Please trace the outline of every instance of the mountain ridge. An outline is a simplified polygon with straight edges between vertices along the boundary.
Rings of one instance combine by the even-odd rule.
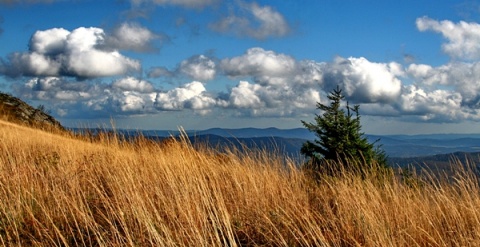
[[[26,125],[38,128],[52,128],[57,129],[64,130],[64,128],[59,121],[46,112],[43,106],[39,106],[38,108],[35,108],[18,98],[5,93],[0,92],[0,116],[5,120]]]
[[[407,158],[412,157],[421,157],[440,154],[447,154],[457,152],[475,152],[480,151],[480,134],[451,134],[407,135],[372,135],[366,134],[365,136],[369,142],[374,143],[384,149],[389,157]],[[272,127],[270,128],[248,128],[232,129],[214,128],[203,130],[187,130],[183,131],[159,130],[135,130],[115,129],[116,132],[129,136],[134,136],[140,134],[144,136],[153,138],[157,137],[162,138],[184,134],[191,137],[196,137],[204,135],[213,135],[228,138],[244,140],[250,138],[268,138],[275,137],[276,141],[281,138],[302,140],[303,142],[316,139],[316,135],[304,128],[282,129]],[[296,148],[300,151],[301,143]],[[80,129],[74,129],[74,131],[80,131]],[[286,142],[292,142],[289,140],[283,140]],[[300,143],[300,141],[295,142]]]

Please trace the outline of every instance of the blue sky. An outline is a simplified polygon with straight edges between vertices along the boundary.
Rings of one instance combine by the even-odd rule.
[[[42,104],[65,125],[70,127],[109,125],[112,118],[117,127],[139,129],[176,129],[180,126],[189,129],[260,127],[301,128],[300,120],[313,121],[316,102],[329,103],[325,95],[338,85],[351,103],[360,104],[364,132],[373,134],[480,133],[480,1],[347,1],[288,0],[276,1],[225,0],[128,0],[110,1],[0,0],[0,89],[20,98],[36,106]]]

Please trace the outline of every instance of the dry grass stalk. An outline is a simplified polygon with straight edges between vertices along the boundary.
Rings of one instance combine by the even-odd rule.
[[[477,178],[469,169],[459,171],[452,181],[435,179],[420,181],[416,184],[406,183],[394,177],[380,181],[372,178],[364,179],[348,174],[338,178],[325,178],[317,184],[295,166],[294,162],[283,157],[263,151],[251,150],[243,153],[234,150],[221,154],[210,148],[193,148],[186,139],[159,143],[140,138],[133,142],[126,142],[115,136],[104,136],[93,141],[45,132],[0,121],[0,244],[6,246],[254,246],[262,245],[271,246],[480,246],[480,191]]]

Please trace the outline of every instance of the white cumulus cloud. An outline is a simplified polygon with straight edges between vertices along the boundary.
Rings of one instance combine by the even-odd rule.
[[[120,75],[126,74],[131,71],[136,71],[140,69],[140,65],[139,61],[123,56],[117,49],[99,49],[99,47],[104,46],[106,36],[103,30],[99,28],[90,27],[90,28],[81,27],[70,32],[64,29],[58,28],[35,32],[30,41],[29,46],[30,48],[28,52],[16,52],[9,55],[6,61],[1,60],[0,69],[0,73],[11,77],[28,76],[69,76],[85,78]]]
[[[118,112],[125,113],[136,113],[136,114],[149,112],[153,105],[153,102],[149,94],[148,95],[133,91],[122,91],[124,92],[116,93],[112,94],[108,99],[106,106],[107,110],[109,107]]]
[[[290,56],[284,54],[280,54],[260,48],[251,48],[243,55],[238,57],[228,58],[221,60],[220,65],[221,69],[227,76],[234,77],[242,77],[249,76],[254,77],[256,81],[262,84],[274,84],[283,83],[281,79],[293,74],[297,68],[296,60]],[[279,80],[275,80],[276,77]]]
[[[43,77],[37,78],[32,78],[22,85],[16,85],[14,88],[19,95],[23,98],[38,100],[43,100],[53,104],[64,102],[72,103],[73,102],[79,102],[97,97],[103,92],[99,85],[93,85],[86,82],[69,81],[59,77]]]
[[[55,76],[59,74],[61,70],[62,65],[60,61],[54,58],[51,58],[40,53],[35,52],[25,53],[20,53],[16,52],[8,55],[8,62],[0,61],[0,73],[8,76],[15,77],[23,75],[28,76],[36,76],[40,75],[45,76]]]
[[[241,10],[239,15],[233,12],[229,15],[210,25],[210,28],[215,31],[225,33],[233,33],[239,36],[246,36],[258,39],[265,39],[271,37],[280,37],[285,36],[290,33],[291,29],[284,16],[270,6],[261,6],[255,2],[250,3],[240,2],[239,6]]]
[[[120,50],[128,50],[140,52],[146,52],[155,50],[155,46],[153,45],[153,41],[161,38],[161,36],[152,32],[152,31],[135,23],[131,23],[125,22],[120,25],[113,30],[111,34],[106,37],[106,47],[113,48]]]
[[[216,104],[216,100],[207,94],[206,89],[202,83],[197,81],[192,82],[184,85],[184,86],[170,90],[166,92],[161,92],[156,95],[155,104],[155,108],[162,110],[181,110],[185,109],[202,110],[208,109]]]
[[[390,102],[396,99],[400,94],[402,82],[398,77],[403,75],[403,70],[399,64],[394,62],[390,63],[377,63],[371,62],[362,57],[358,58],[346,58],[337,57],[333,62],[326,65],[323,72],[323,81],[329,89],[339,86],[344,89],[344,93],[351,99],[357,102],[367,103],[378,102]]]
[[[417,85],[427,88],[449,87],[461,94],[463,99],[462,104],[470,106],[479,105],[480,95],[480,85],[478,82],[480,79],[480,62],[470,63],[453,62],[436,67],[422,64],[413,64],[408,67],[408,72]]]
[[[238,108],[246,108],[253,109],[266,107],[257,93],[263,88],[259,85],[251,84],[245,81],[240,81],[238,85],[231,90],[230,96],[229,100],[232,106]]]
[[[365,58],[344,58],[338,57],[331,62],[319,62],[308,60],[297,60],[290,56],[259,48],[251,48],[243,55],[220,60],[219,67],[222,73],[232,78],[239,78],[244,79],[236,86],[230,89],[228,96],[228,107],[242,109],[247,114],[275,116],[289,116],[300,115],[314,111],[317,102],[325,101],[325,96],[329,91],[338,86],[342,88],[348,99],[356,103],[383,104],[395,102],[400,97],[402,86],[402,78],[406,76],[404,69],[400,64],[394,62],[386,63],[377,63],[369,61]],[[248,83],[249,78],[255,83]]]
[[[58,114],[64,117],[71,117],[80,116],[84,117],[95,116],[105,116],[117,114],[121,115],[150,113],[155,111],[153,105],[156,94],[151,86],[148,82],[137,80],[129,77],[115,81],[111,84],[95,83],[84,81],[68,80],[58,77],[31,78],[27,82],[20,86],[15,87],[16,93],[23,98],[37,100],[41,100],[52,106]]]
[[[416,20],[416,24],[419,31],[433,31],[441,34],[448,42],[442,45],[442,50],[452,58],[469,59],[476,59],[480,58],[480,46],[478,45],[480,42],[480,24],[477,23],[461,21],[457,23],[447,20],[440,21],[434,20],[428,17],[421,17]]]
[[[42,31],[36,31],[32,37],[30,41],[29,47],[31,52],[35,52],[40,54],[51,55],[56,55],[62,53],[65,49],[66,42],[67,36],[71,33],[67,30],[62,28],[53,28],[48,30]]]
[[[405,87],[399,100],[396,105],[402,115],[413,115],[417,116],[422,120],[446,122],[456,121],[460,120],[476,118],[478,119],[480,116],[473,114],[473,116],[467,108],[462,107],[462,97],[460,93],[453,91],[443,90],[439,89],[428,91],[413,85],[410,85]]]
[[[179,67],[179,71],[195,80],[206,81],[214,79],[216,74],[216,65],[214,61],[204,55],[196,55],[198,56],[193,56],[188,59],[181,62]]]
[[[224,107],[243,110],[239,114],[258,116],[298,116],[314,110],[316,103],[321,101],[320,93],[318,89],[307,87],[285,86],[252,84],[246,81],[240,81],[239,84],[231,89],[228,98],[227,103]]]
[[[112,83],[112,87],[120,89],[126,91],[133,91],[143,93],[150,93],[154,91],[154,89],[153,85],[149,82],[132,77],[125,77],[127,78],[123,78],[119,79]]]
[[[68,36],[66,42],[67,42],[65,54],[67,55],[66,62],[67,69],[66,74],[70,74],[81,77],[94,77],[120,75],[127,73],[128,71],[140,69],[140,63],[137,61],[126,57],[122,55],[116,50],[110,51],[100,50],[95,46],[104,44],[105,34],[103,30],[98,28],[82,28],[84,27],[73,30]]]

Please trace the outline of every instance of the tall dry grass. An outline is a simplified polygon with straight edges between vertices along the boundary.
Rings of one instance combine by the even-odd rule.
[[[296,168],[293,162],[280,156],[261,151],[219,153],[211,148],[194,149],[186,140],[172,140],[163,144],[142,139],[132,142],[124,142],[113,136],[104,136],[94,141],[81,140],[19,126],[0,121],[0,244],[7,246],[272,246],[480,246],[480,191],[477,179],[469,170],[461,169],[449,182],[434,178],[423,180],[417,178],[407,183],[393,176],[381,179],[372,176],[365,179],[350,174],[333,179],[325,177],[318,183]]]

